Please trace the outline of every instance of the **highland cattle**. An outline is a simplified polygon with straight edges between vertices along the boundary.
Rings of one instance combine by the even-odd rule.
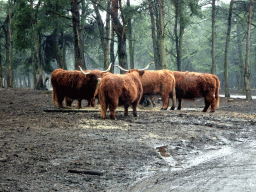
[[[217,76],[212,74],[202,73],[191,72],[185,71],[187,72],[173,71],[176,83],[176,97],[178,100],[178,110],[180,110],[182,106],[182,99],[194,100],[195,99],[204,97],[205,106],[203,110],[203,112],[207,112],[208,109],[211,105],[211,111],[209,112],[214,112],[215,110],[219,105],[219,94],[220,82]]]
[[[109,108],[110,114],[110,119],[116,119],[115,113],[116,107],[123,105],[124,107],[124,115],[127,116],[128,114],[128,107],[132,105],[133,111],[133,116],[137,117],[137,107],[139,103],[143,93],[143,89],[141,79],[145,71],[144,71],[149,65],[145,68],[140,70],[138,69],[130,69],[127,73],[123,74],[111,74],[106,76],[101,79],[96,91],[96,94],[98,94],[98,98],[100,102],[101,106],[101,117],[106,120],[106,114],[107,108]]]
[[[53,71],[51,75],[51,81],[53,89],[53,100],[61,109],[63,106],[63,101],[65,98],[67,106],[69,106],[72,104],[73,100],[78,100],[78,104],[77,107],[81,109],[81,101],[84,99],[88,101],[88,105],[90,105],[94,106],[95,104],[94,99],[94,95],[96,88],[98,84],[98,80],[102,75],[110,70],[111,64],[110,64],[108,69],[105,71],[96,70],[84,72],[85,71],[80,71],[74,70],[76,71],[71,71],[60,69],[60,68]]]
[[[160,95],[163,103],[161,109],[165,110],[168,108],[169,104],[169,100],[171,97],[172,101],[172,108],[175,108],[176,99],[175,86],[175,78],[172,71],[166,70],[146,70],[141,80],[143,88],[143,96],[149,96],[154,106],[155,106],[155,101],[154,103],[153,99],[155,95]],[[129,71],[125,69],[124,69],[119,66],[120,70]],[[152,63],[148,64],[151,65]]]

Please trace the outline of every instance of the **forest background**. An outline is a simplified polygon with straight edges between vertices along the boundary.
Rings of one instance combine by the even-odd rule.
[[[37,89],[45,89],[51,73],[56,68],[71,70],[79,69],[79,65],[86,70],[101,69],[106,69],[111,62],[126,68],[144,68],[149,62],[156,62],[149,68],[153,70],[166,69],[184,71],[191,71],[216,74],[221,82],[221,89],[225,91],[225,96],[230,97],[229,89],[235,88],[241,93],[245,93],[247,100],[251,100],[251,89],[256,89],[256,47],[255,41],[256,37],[255,24],[256,16],[254,7],[254,0],[242,1],[233,0],[224,2],[216,0],[209,1],[203,0],[142,0],[138,1],[122,0],[34,0],[0,0],[0,87],[27,87]],[[111,68],[112,72],[119,73],[118,69]]]

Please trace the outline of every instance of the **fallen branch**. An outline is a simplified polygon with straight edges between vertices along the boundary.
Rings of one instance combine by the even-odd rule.
[[[70,173],[84,174],[93,175],[99,175],[99,176],[103,175],[103,173],[99,171],[95,170],[77,170],[71,169],[67,171]]]

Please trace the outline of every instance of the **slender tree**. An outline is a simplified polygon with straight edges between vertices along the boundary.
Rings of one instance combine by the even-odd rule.
[[[11,8],[10,10],[11,5],[11,1],[9,0],[8,0],[7,15],[4,27],[3,27],[5,35],[6,42],[5,44],[6,62],[6,74],[5,72],[6,78],[6,82],[7,88],[12,86],[11,83],[11,74],[10,70],[11,62]]]
[[[79,5],[80,0],[71,0],[71,8],[72,18],[73,26],[74,40],[74,44],[75,62],[75,69],[79,69],[79,66],[85,66],[85,63],[83,54],[82,43],[80,24],[80,20]]]
[[[200,15],[200,7],[198,4],[199,0],[173,0],[171,1],[174,7],[174,17],[175,22],[174,27],[174,38],[176,49],[176,53],[175,57],[176,57],[177,70],[180,71],[182,70],[182,62],[181,64],[183,57],[183,40],[185,32],[186,27],[189,25],[191,16],[194,15]]]
[[[105,34],[104,49],[104,69],[106,69],[109,64],[109,60],[110,46],[109,42],[110,30],[110,14],[109,14],[111,6],[111,0],[108,0],[107,5],[106,20]]]
[[[111,18],[111,35],[110,50],[110,61],[113,65],[115,62],[115,56],[114,49],[114,45],[115,31],[113,25],[113,21]],[[114,73],[114,69],[113,66],[110,70],[110,72]]]
[[[225,97],[230,97],[229,87],[228,82],[229,82],[228,77],[228,52],[229,48],[230,34],[231,28],[232,12],[233,8],[234,0],[231,0],[230,5],[228,18],[228,22],[227,33],[226,42],[224,60],[224,71],[225,87]]]
[[[158,0],[160,1],[156,1],[157,6],[159,14],[158,20],[157,23],[157,30],[159,46],[159,57],[162,69],[167,69],[166,55],[165,48],[165,42],[164,25],[164,0]]]
[[[103,52],[104,62],[104,69],[105,67],[106,69],[109,64],[109,43],[110,25],[110,14],[109,14],[111,2],[112,1],[108,0],[107,4],[106,19],[106,27],[104,27],[104,23],[99,10],[99,5],[92,1],[94,8],[94,9],[96,16],[96,20],[98,25],[100,36],[101,43],[101,47]]]
[[[121,0],[112,0],[112,8],[111,15],[112,19],[113,27],[117,35],[118,41],[118,48],[117,52],[118,52],[119,65],[124,68],[128,68],[127,61],[126,42],[126,30],[125,28],[126,24],[124,16],[122,12],[122,9]],[[119,19],[118,12],[119,8],[120,9],[122,21],[122,24]],[[124,73],[122,70],[121,73]]]
[[[161,64],[160,66],[159,59],[158,48],[156,34],[156,30],[155,28],[156,24],[155,20],[154,11],[153,12],[154,6],[152,0],[148,0],[149,2],[149,10],[151,21],[151,29],[152,33],[151,31],[153,45],[154,55],[154,60],[156,68],[157,69],[161,69]]]
[[[30,0],[31,17],[31,21],[33,37],[33,41],[31,54],[33,54],[32,59],[32,65],[34,74],[34,88],[37,89],[43,89],[44,85],[43,80],[43,72],[41,50],[41,36],[40,31],[36,29],[37,20],[37,16],[39,8],[41,4],[41,0],[37,1],[37,3],[35,7],[34,5],[34,1],[32,0]],[[35,71],[36,63],[37,60],[38,70],[38,78],[36,81],[36,69]],[[34,53],[36,53],[36,57],[34,57]],[[35,10],[35,11],[32,10],[36,9]]]
[[[130,64],[130,68],[133,69],[134,67],[134,49],[133,47],[134,45],[132,37],[132,32],[133,34],[132,28],[131,15],[129,15],[127,19],[127,32],[128,42],[129,48]],[[129,11],[130,8],[130,0],[127,0],[127,7]]]
[[[154,58],[156,69],[166,69],[167,67],[166,56],[165,45],[165,41],[164,22],[164,0],[158,0],[153,2],[152,0],[148,0],[149,4],[149,11],[151,20],[152,30],[152,37],[154,52]]]
[[[216,63],[215,58],[215,25],[216,9],[215,0],[212,0],[212,64],[211,73],[214,74],[215,74]]]
[[[238,71],[238,75],[237,79],[238,83],[238,89],[241,91],[245,90],[244,89],[244,67],[245,69],[243,55],[242,49],[243,51],[243,46],[241,38],[241,25],[239,21],[235,20],[236,24],[236,33],[237,39],[236,43],[237,47],[237,63],[236,61],[239,70]]]
[[[0,38],[0,87],[3,87],[3,82],[2,71],[3,73],[2,68],[2,49],[1,40],[1,36]]]
[[[176,54],[176,60],[177,70],[179,71],[183,70],[181,68],[181,55],[180,51],[181,53],[180,47],[182,47],[180,40],[179,42],[178,27],[178,20],[180,16],[180,6],[181,6],[179,1],[177,0],[174,1],[175,16],[175,20],[174,29],[175,38]],[[180,31],[181,32],[182,28]]]
[[[251,27],[251,23],[253,10],[254,0],[251,0],[250,3],[248,16],[247,31],[246,48],[246,56],[245,61],[244,78],[245,85],[246,97],[246,101],[248,101],[252,100],[250,85],[250,68],[249,59],[250,43]]]

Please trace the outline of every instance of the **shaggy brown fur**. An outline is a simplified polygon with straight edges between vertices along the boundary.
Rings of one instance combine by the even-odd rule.
[[[58,104],[59,107],[63,107],[62,104],[65,97],[67,106],[71,105],[73,100],[78,100],[78,108],[81,108],[81,102],[83,99],[88,100],[88,105],[92,105],[93,106],[95,105],[94,98],[94,94],[96,87],[98,83],[98,78],[100,78],[102,74],[103,73],[99,70],[94,70],[89,72],[91,73],[86,75],[81,72],[76,70],[74,71],[69,71],[61,69],[57,69],[52,72],[51,77],[51,81],[53,89],[53,101]],[[88,72],[90,71],[85,71]]]
[[[185,72],[173,71],[174,74],[176,82],[176,99],[177,97],[179,103],[178,108],[180,111],[181,107],[182,99],[192,99],[192,100],[197,98],[204,97],[205,102],[205,106],[202,112],[206,112],[208,109],[210,105],[211,107],[211,112],[214,112],[216,108],[219,104],[219,93],[220,81],[219,81],[217,76],[212,74],[199,73],[191,72]]]
[[[104,120],[106,117],[106,112],[108,107],[109,107],[110,113],[110,118],[112,119],[116,119],[115,115],[115,111],[118,106],[120,105],[124,105],[125,111],[124,110],[124,115],[128,116],[128,108],[131,104],[133,108],[133,115],[137,117],[137,107],[143,93],[143,88],[141,82],[141,77],[144,73],[144,71],[142,71],[131,69],[133,70],[128,70],[130,71],[125,74],[111,74],[106,76],[102,78],[98,86],[96,93],[98,96],[100,101],[101,107],[101,116]]]
[[[172,107],[174,110],[175,106],[176,99],[175,86],[175,78],[172,71],[166,70],[153,70],[155,71],[146,70],[142,78],[143,91],[143,95],[150,95],[151,100],[154,106],[155,106],[152,95],[156,95],[160,94],[163,102],[162,109],[167,109],[169,105],[169,98],[173,99],[172,100]]]

